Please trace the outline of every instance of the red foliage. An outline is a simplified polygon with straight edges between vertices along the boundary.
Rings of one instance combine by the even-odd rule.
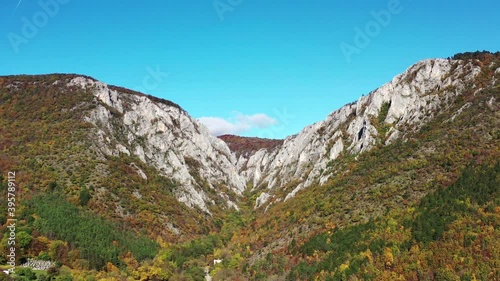
[[[283,144],[283,140],[271,139],[267,139],[252,137],[243,137],[232,135],[223,135],[218,137],[225,142],[226,142],[232,152],[235,152],[237,156],[250,154],[261,149],[267,149],[269,150],[277,147]]]

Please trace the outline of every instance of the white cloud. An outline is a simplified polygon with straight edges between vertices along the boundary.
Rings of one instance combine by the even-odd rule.
[[[211,134],[217,136],[226,134],[239,135],[250,130],[255,128],[259,129],[263,129],[278,124],[277,120],[268,116],[268,115],[260,113],[260,114],[247,115],[237,112],[233,118],[227,119],[222,118],[218,117],[202,117],[197,120],[207,127]]]

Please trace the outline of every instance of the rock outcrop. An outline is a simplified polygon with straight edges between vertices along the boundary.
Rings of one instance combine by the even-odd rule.
[[[176,191],[176,195],[179,200],[189,206],[198,208],[209,213],[208,204],[215,204],[207,195],[208,189],[213,189],[226,203],[226,207],[237,208],[236,202],[232,202],[227,194],[222,191],[224,187],[235,195],[240,196],[246,187],[244,178],[240,175],[233,164],[234,160],[227,145],[221,140],[210,135],[207,129],[192,118],[179,106],[170,102],[150,97],[137,93],[120,91],[120,89],[85,77],[78,77],[71,80],[68,86],[79,87],[91,91],[95,97],[95,108],[87,114],[86,121],[94,125],[90,138],[94,140],[94,149],[104,156],[118,156],[122,154],[135,156],[145,163],[154,167],[163,175],[175,181],[179,186]],[[147,177],[142,171],[138,171],[142,178]]]
[[[291,199],[298,191],[316,183],[325,184],[335,171],[328,168],[330,163],[343,154],[361,154],[377,146],[387,145],[399,139],[405,139],[408,134],[422,127],[469,87],[475,88],[474,79],[481,71],[481,67],[469,61],[445,59],[431,59],[417,63],[385,85],[354,102],[333,112],[324,120],[306,127],[298,134],[287,138],[283,141],[270,141],[254,140],[250,143],[237,137],[226,136],[225,140],[233,147],[243,147],[244,151],[231,151],[224,141],[210,135],[207,129],[187,114],[184,110],[174,103],[127,90],[107,85],[87,77],[78,77],[71,80],[68,86],[90,90],[94,96],[95,107],[86,116],[84,120],[95,125],[91,133],[94,140],[94,149],[104,156],[131,155],[154,167],[163,175],[175,181],[178,185],[176,196],[181,202],[209,213],[209,206],[216,203],[206,194],[209,190],[226,203],[225,208],[237,208],[238,198],[248,186],[261,192],[255,203],[256,208],[266,206],[271,201],[285,201]],[[141,178],[148,178],[146,174],[134,165]]]
[[[479,66],[459,60],[441,59],[431,59],[417,63],[385,85],[361,98],[356,102],[347,105],[332,113],[324,120],[307,127],[298,134],[287,138],[282,145],[272,150],[262,149],[248,157],[240,156],[235,164],[249,183],[255,188],[260,188],[264,190],[256,200],[256,207],[264,206],[276,192],[286,186],[294,189],[287,190],[285,198],[275,198],[278,201],[290,199],[300,190],[314,183],[325,184],[333,171],[327,169],[328,163],[345,153],[358,154],[371,149],[378,145],[386,145],[406,136],[410,132],[416,130],[428,122],[467,87],[481,71]]]

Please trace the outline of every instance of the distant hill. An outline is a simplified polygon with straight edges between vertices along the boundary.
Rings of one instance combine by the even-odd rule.
[[[218,137],[226,142],[231,151],[235,153],[238,157],[242,155],[248,156],[261,149],[272,149],[277,147],[283,144],[283,140],[271,139],[267,139],[252,137],[243,137],[232,135],[223,135]]]

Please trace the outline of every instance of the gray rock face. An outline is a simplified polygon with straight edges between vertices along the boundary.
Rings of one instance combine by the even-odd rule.
[[[292,190],[288,190],[284,200],[289,200],[299,191],[314,183],[325,184],[332,172],[326,169],[329,162],[334,160],[344,153],[358,154],[371,149],[377,145],[386,145],[404,137],[409,131],[416,130],[433,118],[433,115],[441,109],[457,95],[461,93],[467,83],[473,79],[480,71],[480,67],[460,61],[441,59],[433,59],[419,62],[391,81],[368,95],[362,97],[356,102],[345,106],[327,116],[325,120],[307,127],[298,134],[287,138],[282,146],[270,152],[262,150],[247,158],[241,157],[237,162],[238,167],[243,168],[242,175],[255,187],[265,188],[264,192],[256,199],[256,208],[263,206],[272,197],[273,192],[295,183]],[[384,105],[386,112],[382,112]]]
[[[94,149],[103,155],[132,155],[155,168],[163,175],[176,181],[180,185],[176,192],[178,200],[209,213],[208,206],[215,203],[206,193],[207,188],[215,189],[217,196],[226,203],[227,208],[238,208],[237,203],[230,200],[228,195],[221,191],[223,186],[239,197],[248,185],[263,191],[256,200],[255,208],[268,205],[271,198],[275,202],[290,200],[299,191],[315,183],[325,184],[334,172],[328,169],[328,164],[344,154],[361,154],[378,145],[387,145],[398,139],[404,139],[408,133],[419,128],[428,122],[468,85],[481,70],[478,66],[458,60],[433,59],[419,62],[391,81],[368,95],[331,113],[324,120],[306,127],[298,134],[287,138],[282,145],[272,149],[261,149],[249,155],[236,156],[223,141],[211,136],[207,129],[177,106],[136,94],[120,92],[103,83],[80,77],[73,79],[68,85],[91,90],[95,97],[96,106],[84,119],[94,125],[92,136],[95,141]],[[147,180],[147,175],[133,164],[139,175]],[[286,195],[281,198],[276,198],[278,191],[284,190]]]
[[[162,175],[176,181],[180,186],[177,190],[177,198],[188,206],[197,207],[209,214],[208,205],[213,203],[207,195],[205,188],[215,189],[218,194],[229,207],[237,208],[235,202],[231,202],[219,187],[223,185],[227,187],[239,197],[246,187],[244,178],[238,174],[230,150],[224,142],[210,135],[207,129],[201,125],[180,108],[151,99],[147,97],[134,94],[122,93],[109,88],[106,84],[81,77],[77,77],[70,82],[70,86],[77,86],[89,90],[94,94],[97,105],[84,120],[95,125],[92,136],[95,141],[94,148],[103,155],[117,156],[123,154],[136,156],[145,163],[155,167]],[[140,177],[148,178],[143,172],[139,170]]]

